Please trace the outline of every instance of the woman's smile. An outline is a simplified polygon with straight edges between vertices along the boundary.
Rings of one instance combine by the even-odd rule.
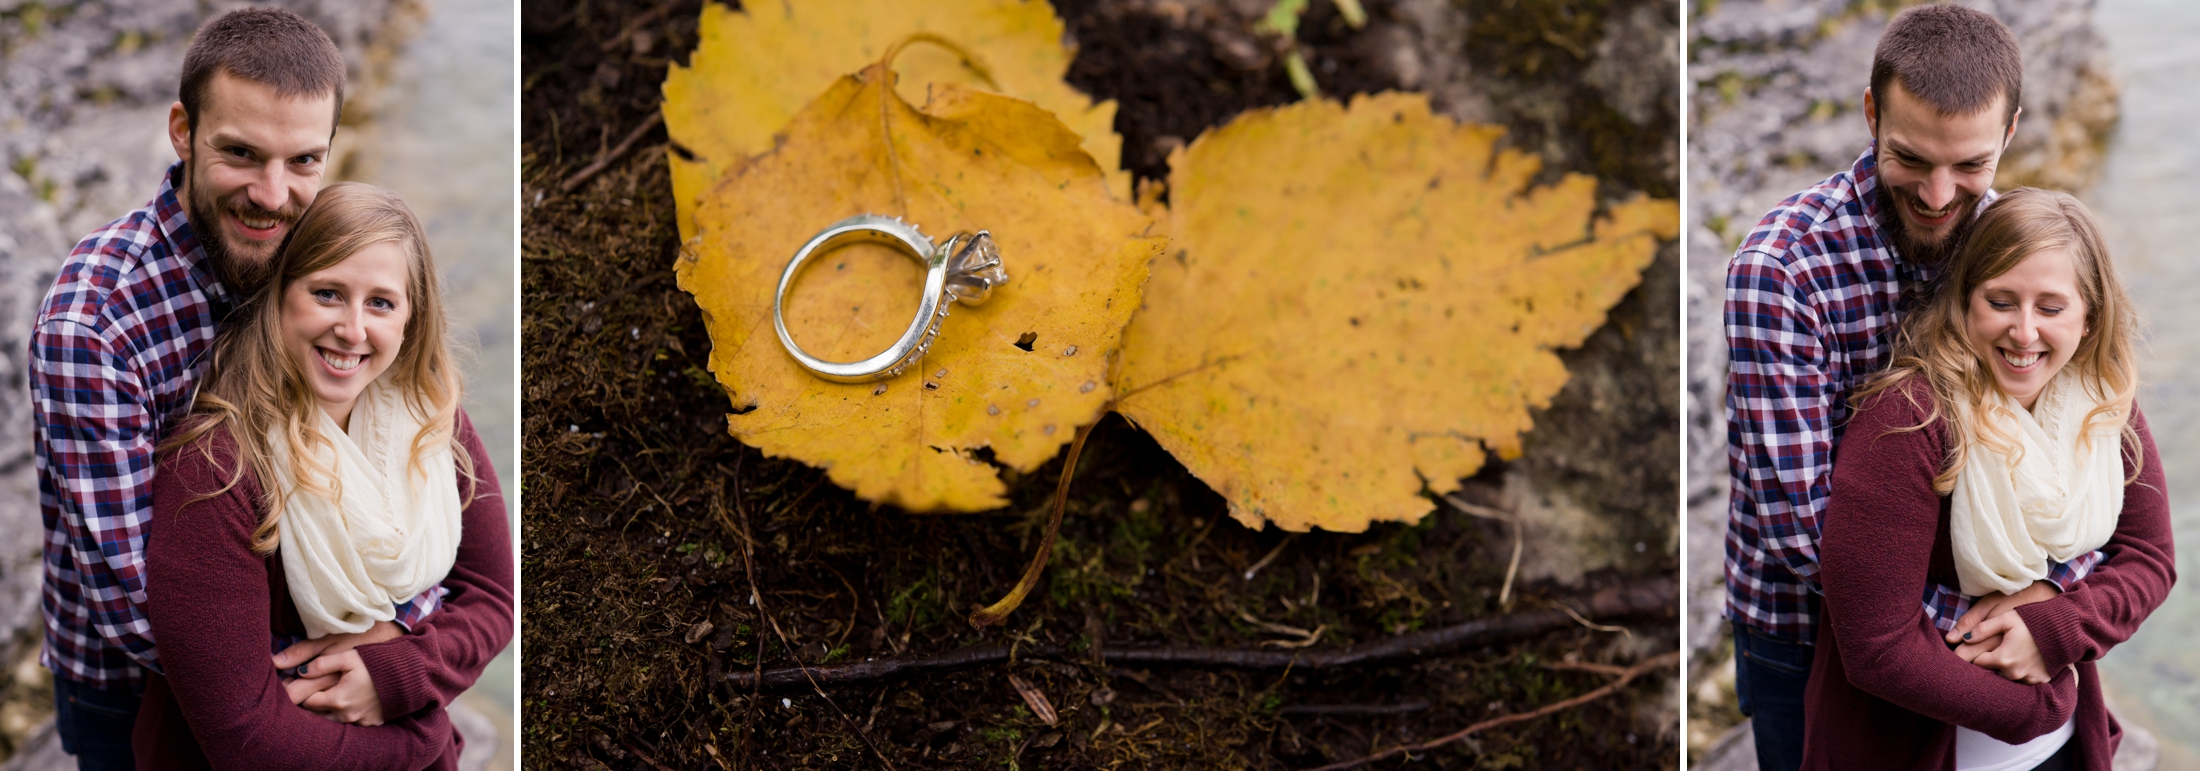
[[[2087,310],[2077,287],[2076,261],[2068,247],[2053,247],[2034,252],[2008,271],[1980,283],[1968,299],[1965,322],[1972,347],[1993,375],[1999,389],[2029,410],[2048,382],[2068,363],[2086,332]]]
[[[354,374],[362,359],[372,354],[349,354],[323,347],[317,347],[323,361],[338,377],[348,377]]]
[[[306,375],[307,384],[320,406],[340,425],[348,425],[348,416],[360,393],[389,367],[400,348],[412,312],[406,292],[409,271],[408,254],[400,242],[387,241],[373,244],[324,269],[298,278],[283,291],[281,336]]]
[[[2003,361],[2013,373],[2027,373],[2033,370],[2047,351],[2015,351],[2004,347],[1996,349],[2001,353]]]

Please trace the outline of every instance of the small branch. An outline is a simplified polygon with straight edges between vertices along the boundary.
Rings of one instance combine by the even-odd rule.
[[[1210,647],[1105,647],[1097,655],[1110,666],[1171,666],[1266,670],[1343,668],[1430,656],[1467,647],[1511,641],[1577,625],[1564,606],[1480,619],[1439,629],[1416,632],[1340,649],[1292,651]],[[842,684],[947,672],[1009,661],[1012,646],[994,643],[935,654],[869,660],[838,665],[773,669],[761,673],[729,672],[722,676],[735,687],[781,689],[800,686],[812,678],[819,684]],[[1643,583],[1600,591],[1583,603],[1586,615],[1599,618],[1662,617],[1678,612],[1678,586],[1672,578],[1660,577]],[[1015,651],[1018,658],[1087,659],[1092,652],[1073,652],[1058,646],[1022,646]]]
[[[1583,695],[1551,704],[1530,712],[1503,716],[1479,722],[1452,734],[1419,744],[1397,747],[1358,759],[1318,767],[1310,771],[1340,771],[1406,753],[1430,751],[1490,728],[1538,718],[1601,698],[1617,691],[1637,677],[1654,669],[1676,666],[1679,660],[1679,651],[1672,651],[1637,664],[1623,671],[1616,680]]]
[[[1407,714],[1427,710],[1430,706],[1429,702],[1417,700],[1398,704],[1385,705],[1333,704],[1320,704],[1290,705],[1282,707],[1279,712],[1286,715],[1326,716],[1372,715],[1384,715]]]
[[[601,153],[596,159],[559,185],[560,193],[569,193],[603,170],[627,152],[651,129],[663,122],[663,115],[660,110],[634,129],[615,147],[607,152]]]

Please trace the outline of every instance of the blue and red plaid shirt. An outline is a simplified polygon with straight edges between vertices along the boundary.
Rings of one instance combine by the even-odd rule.
[[[1920,287],[1933,278],[1934,268],[1903,261],[1877,225],[1878,211],[1875,149],[1869,146],[1850,169],[1781,202],[1749,234],[1728,264],[1724,313],[1729,362],[1725,404],[1731,480],[1729,519],[1725,542],[1726,618],[1778,639],[1810,644],[1816,640],[1818,542],[1836,445],[1850,416],[1848,397],[1855,384],[1889,364],[1905,288]],[[1951,585],[1931,585],[1921,598],[1926,614],[1943,630],[1951,628],[1973,600]],[[2085,576],[2102,559],[2098,550],[2065,564],[2051,564],[2049,579],[2064,590]],[[1990,204],[1997,195],[1989,190],[1979,206]]]
[[[186,415],[204,367],[201,361],[232,298],[213,275],[177,195],[181,163],[170,166],[155,199],[76,244],[42,303],[30,343],[36,467],[44,532],[42,606],[46,628],[42,662],[58,676],[102,688],[133,684],[144,676],[140,665],[158,670],[158,654],[145,614],[144,537],[153,499],[154,449],[170,420]],[[410,628],[434,610],[447,590],[438,585],[398,608],[398,622]]]

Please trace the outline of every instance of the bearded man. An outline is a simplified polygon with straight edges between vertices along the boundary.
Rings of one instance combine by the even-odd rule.
[[[1929,290],[1942,263],[1957,250],[1978,213],[1993,201],[1995,171],[2021,117],[2022,61],[2018,42],[2005,26],[1986,13],[1950,4],[1911,7],[1892,19],[1877,45],[1862,111],[1872,140],[1850,168],[1779,203],[1746,238],[1728,265],[1724,314],[1729,363],[1726,396],[1731,484],[1725,567],[1728,592],[1724,615],[1732,624],[1740,710],[1752,718],[1760,769],[1794,771],[1802,762],[1804,694],[1812,666],[1819,614],[1817,547],[1836,447],[1851,411],[1847,396],[1858,383],[1886,366],[1903,311]],[[2103,556],[2097,551],[2051,567],[2050,577],[2015,595],[1981,598],[1977,607],[1954,586],[1935,586],[1922,599],[1924,613],[1943,631],[1969,628],[2004,608],[2053,596],[2087,575]]]
[[[147,673],[161,664],[146,616],[145,538],[153,503],[154,452],[171,420],[186,415],[220,324],[234,304],[258,291],[283,240],[320,190],[341,110],[346,68],[333,42],[319,27],[285,10],[247,8],[221,15],[199,28],[187,52],[166,132],[177,155],[151,201],[77,243],[40,306],[30,346],[37,468],[43,523],[43,664],[53,671],[58,739],[83,769],[132,769],[131,738]],[[313,700],[327,714],[401,715],[419,705],[384,703],[374,683],[405,683],[423,659],[437,656],[432,644],[413,644],[453,588],[461,593],[439,619],[477,602],[495,603],[496,593],[438,585],[398,607],[396,620],[355,635],[333,635],[291,646],[269,664],[302,675],[286,687],[294,704]]]

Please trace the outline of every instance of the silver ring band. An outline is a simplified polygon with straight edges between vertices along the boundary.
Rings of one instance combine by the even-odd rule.
[[[987,299],[992,289],[1008,282],[989,233],[983,230],[973,235],[959,233],[937,248],[915,225],[890,217],[864,213],[832,224],[808,240],[791,258],[780,279],[775,296],[772,320],[780,341],[797,363],[823,379],[845,383],[858,383],[891,378],[921,360],[935,340],[953,302],[975,305]],[[904,252],[926,267],[926,280],[917,313],[901,336],[889,349],[859,361],[841,362],[827,361],[808,354],[793,340],[784,321],[785,296],[802,268],[812,256],[855,242],[880,243]]]

